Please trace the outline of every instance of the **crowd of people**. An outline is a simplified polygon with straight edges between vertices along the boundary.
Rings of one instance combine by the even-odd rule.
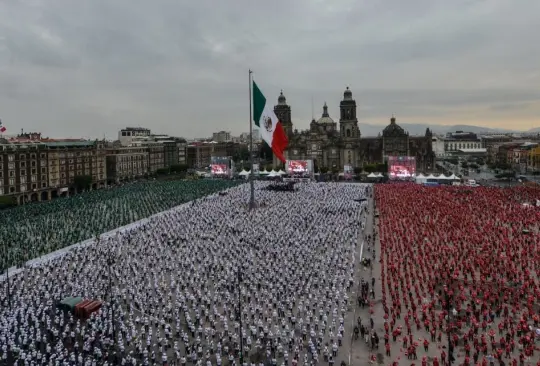
[[[416,184],[376,185],[376,203],[379,214],[379,232],[381,251],[382,313],[387,365],[446,365],[452,354],[456,365],[540,365],[540,352],[538,347],[540,336],[540,284],[538,276],[540,272],[540,209],[534,205],[540,194],[539,188],[523,187],[506,188],[426,187]]]
[[[343,349],[351,341],[352,331],[346,320],[350,305],[356,304],[356,298],[349,296],[357,284],[355,269],[359,264],[359,239],[366,222],[368,185],[311,183],[296,185],[295,191],[278,192],[262,189],[267,183],[256,183],[256,194],[260,206],[251,212],[245,207],[249,197],[249,185],[242,185],[176,208],[126,231],[101,236],[91,245],[75,249],[56,259],[24,269],[21,273],[1,283],[0,336],[0,365],[240,365],[242,357],[245,365],[339,365],[347,360],[348,352]],[[84,208],[71,207],[56,213],[40,213],[38,225],[59,232],[64,243],[70,238],[81,240],[78,230],[90,235],[113,224],[117,226],[150,213],[158,206],[162,208],[217,189],[216,183],[203,186],[198,182],[185,186],[189,193],[181,194],[176,189],[147,193],[143,189],[120,198],[112,192],[109,200],[97,200],[80,206],[94,209],[93,215],[86,217],[87,225],[77,219]],[[57,303],[68,295],[103,301],[103,307],[86,321],[60,309]],[[30,219],[21,224],[26,240],[38,241]]]
[[[20,265],[30,259],[38,257],[72,244],[94,237],[98,234],[120,227],[191,200],[196,199],[238,184],[238,182],[222,180],[202,180],[198,181],[173,181],[141,182],[129,184],[117,188],[91,191],[72,197],[56,199],[50,202],[35,203],[0,211],[0,236],[3,240],[0,244],[0,273],[11,266]]]

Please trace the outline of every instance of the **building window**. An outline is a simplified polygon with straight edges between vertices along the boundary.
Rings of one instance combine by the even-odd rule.
[[[9,163],[8,164],[8,169],[12,170],[15,169],[15,163],[11,162]]]
[[[37,189],[37,185],[35,182],[33,185],[32,183],[32,188],[33,190]]]
[[[20,162],[20,169],[25,169],[26,167],[26,166],[25,162]]]
[[[26,177],[25,176],[21,176],[20,179],[20,183],[26,183]]]
[[[347,137],[351,137],[351,133],[350,129],[347,129],[346,131],[346,135]]]
[[[31,154],[31,159],[35,159],[36,158],[36,154],[32,153],[34,154]]]
[[[46,182],[42,182],[42,188],[46,188],[47,187],[47,183]]]
[[[25,154],[20,154],[19,157],[20,160],[25,160],[26,158]]]
[[[37,180],[37,176],[36,175],[32,175],[31,177],[31,181],[34,182],[38,181]]]
[[[15,156],[13,155],[8,155],[8,160],[9,162],[13,162],[15,160]]]
[[[45,153],[41,153],[40,155],[41,159],[46,159],[46,154]]]
[[[9,190],[10,193],[14,193],[15,191],[15,187],[10,187]]]
[[[15,171],[14,170],[10,170],[9,173],[9,177],[15,177]]]

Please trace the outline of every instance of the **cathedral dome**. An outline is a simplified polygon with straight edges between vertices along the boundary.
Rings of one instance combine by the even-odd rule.
[[[352,93],[348,86],[347,86],[345,91],[344,94],[344,100],[352,100]]]
[[[396,119],[393,115],[387,128],[386,126],[383,131],[383,136],[404,136],[407,134],[403,128],[396,123]]]
[[[335,123],[333,119],[329,116],[328,109],[326,102],[325,103],[323,107],[323,113],[321,117],[317,122],[319,124],[333,124]]]
[[[283,94],[283,92],[281,89],[280,96],[278,98],[278,105],[286,105],[286,98]]]

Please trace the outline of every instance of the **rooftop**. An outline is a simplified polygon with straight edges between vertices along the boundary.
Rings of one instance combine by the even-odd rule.
[[[459,149],[457,150],[463,153],[486,153],[487,151],[487,149],[483,148],[462,148],[464,149]]]
[[[94,145],[95,143],[94,141],[82,140],[84,141],[78,140],[74,140],[76,141],[70,140],[51,140],[49,141],[42,141],[46,146],[51,147],[57,147],[61,146],[72,147],[89,147]]]

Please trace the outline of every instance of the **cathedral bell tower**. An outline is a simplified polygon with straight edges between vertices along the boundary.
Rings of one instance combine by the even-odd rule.
[[[282,124],[282,125],[289,140],[293,133],[293,125],[291,119],[291,107],[286,103],[286,98],[283,94],[283,91],[281,91],[278,100],[278,104],[274,106],[274,112]]]
[[[352,96],[351,90],[347,87],[344,93],[343,99],[340,103],[340,132],[341,138],[345,141],[351,141],[360,139],[361,134],[358,126],[358,122],[356,114],[356,103]]]

